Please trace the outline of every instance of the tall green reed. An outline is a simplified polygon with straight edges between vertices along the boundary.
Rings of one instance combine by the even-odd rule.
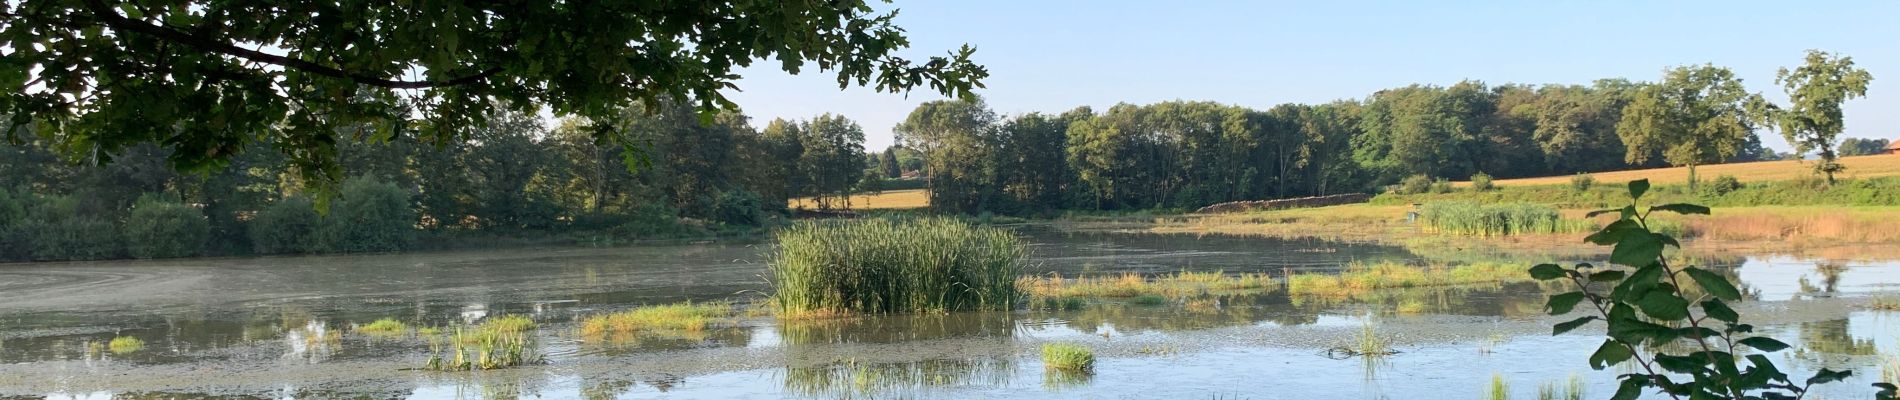
[[[1009,309],[1020,296],[1015,282],[1025,263],[1026,247],[1016,236],[1004,230],[976,226],[950,218],[843,220],[803,222],[779,230],[775,235],[779,246],[770,263],[768,277],[774,289],[772,300],[783,316],[809,313],[877,313]]]

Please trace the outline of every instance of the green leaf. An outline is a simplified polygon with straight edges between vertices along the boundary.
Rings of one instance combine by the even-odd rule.
[[[1586,324],[1591,321],[1598,319],[1596,316],[1585,316],[1569,321],[1556,324],[1553,327],[1553,336],[1562,334],[1573,330]]]
[[[1647,293],[1635,303],[1646,315],[1656,319],[1670,321],[1683,319],[1689,316],[1689,301],[1668,291],[1662,290],[1655,290]]]
[[[1700,302],[1701,306],[1707,316],[1732,324],[1738,322],[1739,316],[1734,310],[1718,299],[1710,299]]]
[[[1622,236],[1613,249],[1610,259],[1611,262],[1623,265],[1637,267],[1645,266],[1656,263],[1663,251],[1663,242],[1656,237],[1660,235],[1651,234],[1645,230],[1643,232],[1626,234]]]
[[[1589,274],[1589,281],[1594,282],[1613,282],[1622,280],[1626,275],[1625,271],[1617,270],[1606,270]]]
[[[1812,377],[1805,381],[1809,385],[1833,382],[1840,381],[1852,375],[1852,371],[1833,371],[1826,368],[1822,368]]]
[[[1640,179],[1638,180],[1630,181],[1628,184],[1629,193],[1632,199],[1640,199],[1650,187],[1650,182],[1646,179]]]
[[[1633,220],[1625,219],[1620,219],[1606,226],[1598,232],[1586,237],[1586,241],[1599,245],[1611,245],[1620,241],[1623,236],[1632,232],[1641,231],[1645,231],[1640,224]]]
[[[1575,305],[1585,298],[1585,294],[1580,291],[1574,291],[1572,292],[1564,293],[1550,296],[1547,302],[1547,309],[1550,315],[1560,315],[1568,313],[1574,309]]]
[[[1676,356],[1662,353],[1658,353],[1653,356],[1652,360],[1665,369],[1671,372],[1690,374],[1703,373],[1705,360],[1687,356]]]
[[[1529,269],[1530,276],[1538,280],[1547,280],[1560,278],[1564,276],[1564,270],[1560,266],[1553,264],[1538,264]]]
[[[1596,210],[1586,213],[1586,218],[1593,218],[1599,215],[1610,213],[1614,213],[1620,211],[1620,209],[1603,209],[1599,210]]]
[[[1651,211],[1667,211],[1687,215],[1708,215],[1712,213],[1709,207],[1699,205],[1682,203],[1673,203],[1650,207]]]
[[[1719,299],[1731,301],[1740,300],[1741,295],[1738,289],[1726,278],[1713,272],[1692,267],[1684,270],[1692,279],[1709,294]]]
[[[1753,348],[1767,352],[1774,352],[1786,349],[1790,346],[1778,340],[1766,337],[1761,337],[1760,336],[1747,338],[1737,341],[1738,344],[1746,345]]]
[[[1634,400],[1639,399],[1646,381],[1638,377],[1626,377],[1619,386],[1617,391],[1613,395],[1610,400]]]
[[[1606,340],[1590,357],[1589,362],[1593,369],[1601,370],[1609,366],[1617,365],[1631,358],[1633,354],[1629,350],[1627,346],[1612,340]]]

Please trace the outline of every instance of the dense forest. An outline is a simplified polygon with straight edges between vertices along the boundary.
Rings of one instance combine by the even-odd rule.
[[[787,216],[787,199],[812,197],[818,209],[849,209],[850,193],[912,187],[892,184],[927,182],[932,209],[943,213],[1042,215],[1064,210],[1127,210],[1198,207],[1218,202],[1385,190],[1401,181],[1463,179],[1479,174],[1501,178],[1785,158],[1763,147],[1757,132],[1769,129],[1776,109],[1742,87],[1726,69],[1705,65],[1673,68],[1655,84],[1608,78],[1588,85],[1495,85],[1470,80],[1447,86],[1413,85],[1323,104],[1284,104],[1261,110],[1209,102],[1178,101],[1002,116],[976,96],[923,103],[893,129],[899,144],[879,152],[866,152],[863,127],[842,116],[826,114],[801,121],[773,120],[758,128],[740,112],[705,113],[686,102],[662,101],[654,107],[628,106],[613,121],[566,119],[554,122],[503,107],[454,143],[368,129],[340,129],[332,141],[347,179],[333,192],[311,192],[298,163],[268,142],[255,143],[219,167],[179,173],[166,165],[170,150],[149,143],[128,148],[101,165],[88,166],[82,153],[28,133],[17,144],[0,146],[0,260],[49,260],[210,255],[390,251],[526,239],[603,242],[747,232]],[[1842,155],[1875,151],[1885,142],[1853,139],[1839,147]]]
[[[169,154],[152,144],[133,146],[100,166],[65,161],[65,151],[27,134],[18,145],[0,145],[0,260],[52,260],[209,255],[386,251],[449,246],[484,238],[539,238],[596,241],[702,236],[749,230],[781,215],[789,197],[820,197],[829,206],[844,208],[843,196],[856,190],[873,162],[862,147],[863,128],[843,116],[823,115],[804,121],[775,120],[756,130],[742,113],[724,112],[705,122],[690,104],[666,103],[650,114],[647,107],[630,107],[612,124],[592,124],[570,119],[548,127],[539,116],[504,111],[456,145],[434,146],[404,135],[365,142],[349,138],[369,132],[341,131],[335,143],[348,179],[332,194],[309,193],[295,164],[263,142],[245,150],[223,167],[201,172],[175,172],[164,163]],[[624,143],[597,142],[594,126],[611,126]]]

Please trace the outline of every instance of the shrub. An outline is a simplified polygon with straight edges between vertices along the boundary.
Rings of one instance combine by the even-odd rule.
[[[94,260],[120,257],[124,251],[121,233],[118,226],[104,216],[94,215],[80,215],[77,211],[76,200],[65,196],[43,196],[36,199],[17,226],[18,233],[26,238],[25,246],[31,259],[41,261],[72,260]]]
[[[718,222],[730,225],[755,226],[760,225],[763,221],[763,202],[757,194],[746,190],[730,190],[720,194],[713,207],[713,218]]]
[[[1431,188],[1432,180],[1428,175],[1419,174],[1406,177],[1401,180],[1397,188],[1398,194],[1416,194],[1427,193]]]
[[[31,208],[35,199],[31,193],[25,190],[12,191],[0,186],[0,261],[20,261],[27,260],[31,251],[28,241],[30,237],[24,230],[23,222]]]
[[[1593,368],[1636,372],[1620,375],[1621,383],[1612,398],[1636,398],[1650,391],[1660,391],[1672,397],[1708,399],[1802,398],[1813,384],[1839,381],[1851,375],[1851,371],[1834,371],[1824,367],[1798,385],[1776,366],[1771,355],[1791,346],[1768,336],[1756,336],[1753,325],[1741,323],[1741,316],[1727,304],[1743,300],[1743,296],[1730,279],[1717,272],[1686,265],[1673,265],[1664,254],[1667,246],[1680,246],[1674,238],[1652,231],[1649,214],[1658,211],[1686,214],[1710,214],[1708,207],[1678,203],[1651,207],[1642,212],[1620,213],[1621,218],[1586,239],[1596,244],[1613,247],[1608,263],[1632,268],[1597,267],[1585,262],[1568,269],[1555,264],[1539,264],[1528,269],[1531,277],[1540,280],[1556,280],[1576,290],[1549,296],[1546,306],[1548,314],[1562,316],[1581,309],[1585,315],[1554,325],[1552,334],[1562,334],[1599,320],[1605,322],[1605,340],[1589,358]],[[1636,210],[1650,186],[1645,179],[1628,183],[1629,207]],[[1877,400],[1894,398],[1895,386],[1878,382]],[[1586,300],[1593,304],[1578,308]],[[1634,366],[1617,367],[1634,361]]]
[[[873,313],[972,310],[1001,310],[1010,308],[1019,296],[1015,280],[1023,268],[1026,246],[1015,236],[1004,230],[977,226],[948,218],[935,217],[916,219],[885,219],[804,222],[779,230],[775,235],[779,244],[770,264],[768,277],[774,289],[773,300],[782,312],[864,312]]]
[[[1593,175],[1586,173],[1580,173],[1573,176],[1570,181],[1572,189],[1577,192],[1587,192],[1596,185],[1596,180]]]
[[[339,252],[370,252],[399,251],[408,248],[413,240],[417,217],[410,203],[410,193],[392,184],[378,182],[368,176],[345,180],[337,197],[330,205],[328,215],[323,218],[318,231],[318,237],[324,250]]]
[[[200,210],[163,196],[147,195],[140,198],[133,207],[123,229],[127,242],[127,249],[131,256],[138,258],[170,258],[194,256],[200,254],[209,235],[209,222]]]
[[[291,254],[316,252],[320,247],[315,234],[321,221],[312,201],[304,196],[292,196],[276,202],[259,211],[250,222],[249,232],[256,252],[260,254]]]
[[[1494,189],[1493,177],[1487,174],[1481,172],[1471,175],[1470,180],[1473,191],[1489,191]]]
[[[1065,343],[1048,343],[1043,345],[1041,349],[1042,359],[1046,369],[1050,369],[1077,372],[1085,372],[1093,369],[1095,358],[1091,349],[1080,345]]]
[[[1720,175],[1702,188],[1706,194],[1712,196],[1721,196],[1743,189],[1744,185],[1734,176],[1730,175]]]
[[[1438,178],[1434,180],[1430,186],[1430,192],[1440,194],[1453,192],[1455,190],[1450,181],[1443,178]]]

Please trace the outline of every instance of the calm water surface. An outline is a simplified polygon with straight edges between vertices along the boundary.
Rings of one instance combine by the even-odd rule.
[[[783,324],[761,317],[687,337],[642,337],[605,343],[578,339],[572,322],[577,316],[681,300],[751,302],[762,298],[765,244],[720,243],[599,249],[554,249],[355,256],[0,265],[0,396],[34,398],[555,398],[1470,398],[1484,394],[1494,376],[1504,377],[1519,398],[1534,398],[1538,385],[1579,379],[1593,398],[1610,394],[1617,371],[1591,371],[1585,361],[1600,337],[1547,334],[1554,319],[1541,314],[1543,290],[1534,284],[1506,284],[1452,289],[1391,291],[1352,299],[1323,301],[1277,293],[1219,298],[1214,304],[1142,306],[1116,302],[1093,303],[1079,309],[897,316]],[[1728,267],[1756,300],[1740,306],[1744,316],[1801,350],[1784,352],[1785,367],[1855,369],[1856,380],[1827,387],[1828,398],[1865,398],[1889,354],[1900,354],[1900,316],[1859,306],[1900,284],[1900,263],[1863,261],[1831,262],[1764,256],[1734,255],[1709,262]],[[1357,261],[1421,261],[1413,250],[1383,245],[1213,236],[1126,234],[1072,234],[1030,229],[1035,273],[1069,276],[1110,273],[1329,271]],[[392,317],[426,327],[466,324],[505,314],[524,314],[540,323],[536,344],[548,363],[499,371],[443,373],[414,370],[430,354],[427,341],[410,337],[382,338],[350,332],[352,326]],[[1092,375],[1044,372],[1036,348],[1049,341],[1079,342],[1095,349],[1100,359]],[[1402,353],[1377,359],[1331,359],[1323,351],[1352,339],[1369,320]],[[134,336],[146,341],[141,351],[116,354],[98,345],[116,336]]]

